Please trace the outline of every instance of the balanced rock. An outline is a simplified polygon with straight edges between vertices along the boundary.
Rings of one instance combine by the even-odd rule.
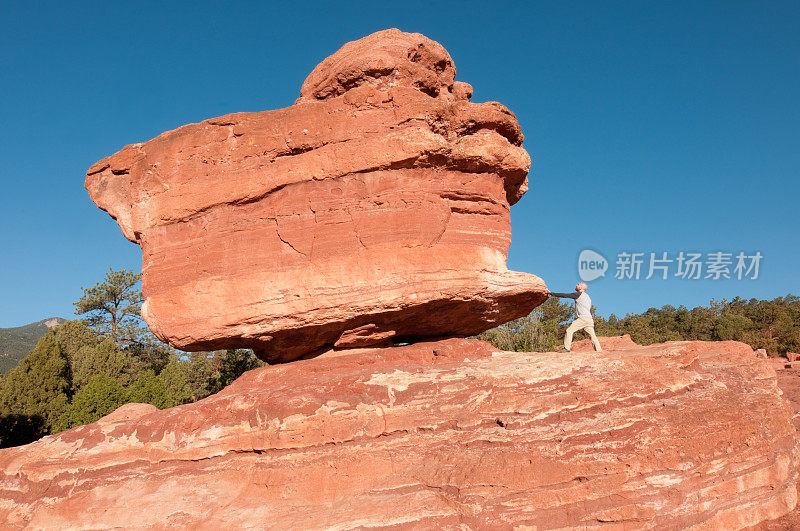
[[[116,219],[125,236],[142,247],[143,316],[155,334],[179,349],[190,350],[248,347],[268,361],[289,361],[320,349],[364,346],[434,337],[471,335],[528,313],[546,299],[544,283],[536,276],[507,270],[506,261],[510,240],[510,207],[525,193],[530,162],[516,116],[498,102],[471,103],[472,87],[456,80],[453,60],[441,45],[421,35],[391,29],[347,44],[311,71],[294,106],[278,110],[232,114],[181,127],[144,143],[129,145],[88,169],[85,185],[94,202]]]
[[[93,424],[79,427],[24,446],[0,451],[0,521],[8,529],[209,528],[344,529],[389,526],[465,529],[740,529],[788,513],[796,504],[798,449],[791,411],[776,385],[776,371],[741,342],[676,342],[644,347],[628,345],[621,351],[554,353],[501,352],[475,339],[451,339],[399,347],[356,350],[252,370],[221,392],[199,402],[159,411],[147,406],[129,406]]]

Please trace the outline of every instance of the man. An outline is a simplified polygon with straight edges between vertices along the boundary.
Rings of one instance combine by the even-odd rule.
[[[592,303],[590,298],[586,292],[588,288],[587,284],[581,282],[576,285],[574,293],[559,293],[549,292],[549,295],[561,298],[569,298],[574,299],[575,311],[575,318],[566,330],[566,334],[564,340],[564,348],[559,352],[569,352],[571,345],[574,333],[579,330],[585,330],[590,337],[592,343],[595,351],[603,351],[594,332],[594,324],[591,312]]]

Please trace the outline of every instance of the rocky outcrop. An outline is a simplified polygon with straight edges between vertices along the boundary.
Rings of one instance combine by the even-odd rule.
[[[640,347],[631,339],[630,335],[626,334],[621,336],[603,337],[602,340],[601,347],[605,350],[614,350],[614,351],[635,349]],[[589,339],[582,339],[571,344],[571,351],[584,352],[594,351],[594,348]]]
[[[492,528],[683,529],[739,529],[789,512],[796,504],[798,449],[791,411],[777,389],[775,370],[743,343],[677,342],[602,352],[541,353],[499,352],[477,339],[452,339],[391,348],[358,350],[252,370],[218,394],[196,403],[161,411],[142,405],[129,405],[96,423],[51,436],[27,446],[0,451],[0,519],[10,528],[122,528],[175,527],[233,528],[258,527],[309,529],[387,526]]]
[[[792,420],[795,428],[800,429],[800,368],[794,363],[787,363],[780,358],[770,358],[769,362],[776,371],[778,384],[784,396],[790,405],[793,413]],[[798,504],[793,511],[777,519],[768,521],[753,527],[752,530],[765,531],[795,531],[800,528],[800,504]]]
[[[236,113],[184,126],[141,144],[132,144],[90,167],[85,185],[95,203],[116,219],[126,237],[143,248],[143,316],[158,337],[185,351],[249,346],[268,361],[289,361],[320,349],[354,347],[436,337],[472,335],[527,313],[546,299],[544,283],[536,276],[506,270],[506,259],[510,241],[509,208],[525,193],[530,162],[516,116],[500,103],[471,103],[472,87],[454,80],[455,65],[444,47],[421,35],[387,29],[346,45],[315,68],[303,84],[300,98],[290,108],[254,113]]]

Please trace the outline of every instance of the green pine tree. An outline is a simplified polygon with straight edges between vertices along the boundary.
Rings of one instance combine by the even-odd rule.
[[[60,347],[52,331],[41,338],[34,349],[13,369],[3,377],[0,389],[0,415],[7,419],[14,419],[14,440],[18,443],[29,442],[51,432],[58,419],[67,407],[71,390],[71,378],[69,362]]]
[[[143,299],[139,283],[141,275],[128,270],[115,271],[110,269],[102,282],[90,288],[84,288],[82,297],[74,304],[77,314],[87,316],[84,322],[94,332],[102,338],[111,338],[121,350],[127,352],[137,363],[136,372],[150,368],[157,374],[165,367],[174,352],[172,348],[162,342],[147,328],[140,315]]]
[[[249,349],[233,349],[229,350],[216,352],[212,364],[216,370],[213,376],[215,382],[210,386],[212,393],[216,393],[230,384],[245,372],[264,365]]]
[[[84,321],[78,320],[72,320],[63,323],[54,329],[57,341],[62,351],[72,363],[75,355],[81,348],[87,347],[92,347],[98,345],[102,340],[95,331],[88,327]]]
[[[158,376],[165,388],[167,398],[165,407],[171,407],[190,402],[192,394],[188,378],[188,362],[179,360],[176,356],[172,356],[168,363]]]
[[[110,268],[103,281],[90,288],[83,288],[83,296],[74,304],[78,315],[87,315],[87,323],[103,336],[111,338],[121,346],[139,338],[129,337],[135,333],[132,329],[136,329],[140,315],[143,298],[138,285],[141,275],[128,270],[115,271]]]
[[[148,403],[153,405],[160,409],[170,407],[171,403],[164,381],[158,378],[153,370],[149,369],[140,374],[134,383],[128,388],[128,401],[135,403]]]
[[[215,372],[208,352],[193,352],[189,354],[189,364],[187,377],[189,388],[191,401],[196,401],[204,398],[212,394],[215,380],[214,376]]]
[[[126,403],[126,393],[119,381],[105,374],[98,374],[91,377],[86,386],[74,396],[72,401],[58,420],[56,427],[56,431],[66,430],[77,426],[91,423],[112,412],[120,406]]]
[[[113,340],[107,339],[97,345],[86,345],[79,349],[72,359],[73,384],[76,391],[85,387],[93,375],[104,374],[118,381],[123,385],[128,385],[132,380],[132,374],[137,370],[136,361],[127,351],[120,351]]]

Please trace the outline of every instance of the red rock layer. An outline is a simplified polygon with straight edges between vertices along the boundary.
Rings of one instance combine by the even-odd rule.
[[[532,275],[508,271],[505,263],[510,242],[510,208],[525,192],[530,161],[516,117],[500,103],[470,103],[471,86],[454,81],[455,67],[445,48],[421,35],[385,30],[346,45],[311,72],[294,106],[257,113],[236,113],[185,126],[142,144],[130,145],[90,167],[85,184],[93,200],[117,220],[125,236],[143,247],[143,316],[157,336],[184,351],[250,346],[266,361],[289,361],[321,348],[362,346],[412,338],[472,335],[527,313],[546,299],[544,282]]]
[[[800,429],[800,367],[789,358],[789,364],[782,358],[774,358],[769,360],[777,374],[777,382],[784,396],[791,406],[793,413],[793,423],[796,429]],[[765,531],[791,531],[800,529],[800,504],[793,511],[777,519],[769,521],[753,527],[754,530]]]
[[[142,405],[126,406],[99,422],[45,438],[27,446],[0,451],[0,519],[9,528],[267,527],[307,529],[387,526],[485,528],[686,529],[739,529],[789,512],[796,504],[798,448],[790,410],[777,388],[775,371],[742,343],[677,342],[605,352],[539,353],[499,352],[479,340],[453,339],[388,349],[370,349],[252,370],[220,393],[197,403],[161,411]]]
[[[616,351],[640,348],[631,338],[629,334],[619,336],[603,337],[602,340],[601,347],[605,350],[612,350]],[[571,351],[582,352],[594,351],[594,348],[589,339],[582,339],[573,343],[571,347]],[[579,335],[583,335],[582,331]]]

